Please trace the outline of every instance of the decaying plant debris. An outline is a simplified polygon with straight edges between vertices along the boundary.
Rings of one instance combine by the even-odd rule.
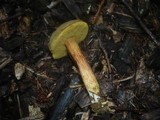
[[[41,119],[52,120],[66,119],[69,120],[124,120],[156,120],[160,119],[159,110],[160,112],[160,43],[159,37],[160,25],[160,12],[159,8],[160,4],[159,0],[70,0],[17,0],[0,0],[0,76],[0,120],[43,120]],[[103,99],[100,104],[93,105],[84,85],[78,69],[76,65],[69,55],[65,57],[57,60],[52,58],[51,53],[48,48],[49,39],[56,28],[65,22],[77,19],[85,21],[89,26],[89,31],[86,39],[80,45],[98,81],[100,88],[100,95]]]

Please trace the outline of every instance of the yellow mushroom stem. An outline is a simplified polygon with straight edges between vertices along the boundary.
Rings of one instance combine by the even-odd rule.
[[[68,52],[77,64],[78,67],[82,78],[85,86],[87,90],[89,93],[93,93],[97,95],[99,95],[100,90],[99,89],[99,85],[95,76],[91,68],[86,59],[82,53],[82,52],[79,46],[74,39],[75,38],[71,38],[67,40],[66,40],[65,44],[68,51]]]

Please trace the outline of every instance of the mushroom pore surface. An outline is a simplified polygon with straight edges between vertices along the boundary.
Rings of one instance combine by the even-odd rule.
[[[65,45],[65,41],[71,39],[71,37],[73,41],[73,39],[78,43],[79,43],[84,40],[88,32],[88,27],[87,23],[84,22],[80,20],[72,20],[70,21],[65,23],[58,27],[56,31],[52,34],[48,45],[54,59],[58,59],[63,57],[67,55],[67,50]]]

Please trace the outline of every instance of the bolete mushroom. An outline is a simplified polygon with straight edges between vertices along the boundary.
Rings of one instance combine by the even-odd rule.
[[[99,85],[95,76],[91,68],[83,54],[78,44],[79,43],[84,40],[86,36],[88,33],[88,24],[80,20],[72,20],[63,24],[59,27],[57,29],[52,35],[49,42],[49,48],[51,52],[54,59],[58,59],[63,57],[67,55],[67,53],[69,53],[76,63],[79,69],[82,79],[91,99],[92,104],[93,103],[98,102],[100,89],[99,90]]]

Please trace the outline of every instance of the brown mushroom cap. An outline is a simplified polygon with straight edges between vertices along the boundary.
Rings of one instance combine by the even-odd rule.
[[[54,59],[56,59],[61,58],[67,55],[67,50],[65,45],[65,41],[70,39],[74,39],[77,43],[79,43],[84,40],[88,32],[88,27],[87,23],[84,22],[80,20],[72,20],[70,21],[65,23],[58,27],[56,31],[54,32],[53,33],[51,37],[48,45]]]

